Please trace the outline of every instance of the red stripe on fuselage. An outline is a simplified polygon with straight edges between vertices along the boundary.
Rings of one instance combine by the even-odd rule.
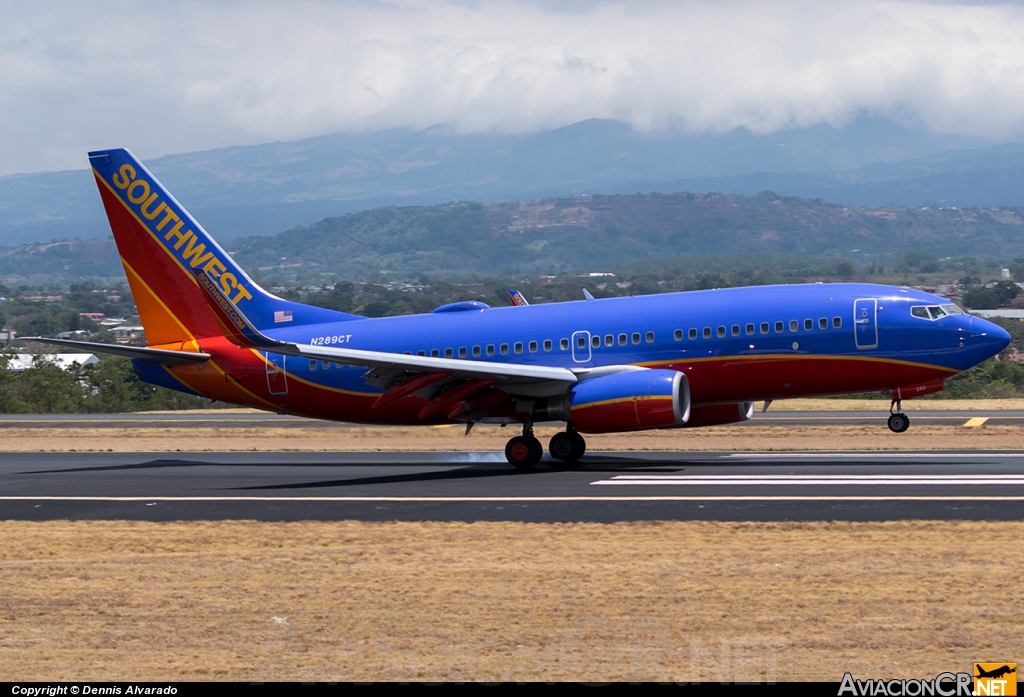
[[[947,369],[870,359],[846,359],[806,356],[739,360],[727,358],[661,366],[685,372],[690,382],[691,398],[694,405],[887,390],[897,386],[948,378],[952,373]],[[447,422],[443,413],[421,420],[418,415],[429,401],[410,395],[376,410],[371,407],[380,395],[356,393],[361,385],[352,385],[352,392],[313,383],[307,371],[299,378],[289,369],[287,395],[271,395],[267,384],[265,360],[253,351],[239,349],[222,337],[204,339],[202,349],[213,354],[216,364],[226,375],[192,366],[174,367],[171,372],[194,390],[217,400],[246,403],[265,409],[270,402],[282,411],[315,418],[363,423],[398,424],[429,424]],[[289,366],[296,365],[305,359],[289,359]],[[256,398],[245,399],[243,391]]]

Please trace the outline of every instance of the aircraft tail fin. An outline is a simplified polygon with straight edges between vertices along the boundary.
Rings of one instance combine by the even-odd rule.
[[[222,334],[221,328],[198,286],[197,273],[201,271],[215,279],[224,292],[257,328],[267,328],[354,319],[359,317],[283,300],[265,291],[248,276],[129,150],[119,148],[89,152],[91,164],[120,256],[150,345],[169,345]]]
[[[514,306],[528,306],[529,304],[527,300],[519,290],[513,289],[509,289],[508,293],[510,300]]]

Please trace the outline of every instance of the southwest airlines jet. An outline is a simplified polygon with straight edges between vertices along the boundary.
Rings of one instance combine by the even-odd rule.
[[[889,428],[900,433],[909,425],[900,400],[941,390],[945,380],[999,353],[1011,340],[1005,330],[924,293],[905,288],[863,284],[819,284],[736,288],[581,301],[493,308],[476,301],[449,303],[426,315],[368,318],[285,301],[261,289],[229,256],[128,150],[111,148],[88,155],[149,344],[146,348],[49,339],[51,343],[129,357],[145,382],[230,403],[313,418],[377,424],[464,423],[517,424],[523,431],[506,444],[508,462],[529,469],[541,459],[544,448],[532,433],[536,422],[561,421],[568,426],[550,440],[549,453],[557,460],[574,463],[586,451],[582,434],[707,426],[741,422],[752,417],[754,401],[891,390]]]

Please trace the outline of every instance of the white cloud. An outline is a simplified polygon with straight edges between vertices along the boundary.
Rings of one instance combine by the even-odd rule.
[[[595,117],[625,120],[642,130],[725,131],[742,125],[761,132],[828,121],[837,125],[862,112],[886,115],[939,132],[1010,138],[1024,126],[1024,10],[1015,5],[900,2],[664,2],[530,3],[503,1],[457,2],[320,2],[301,0],[288,3],[1,3],[0,48],[0,173],[83,166],[86,149],[124,144],[144,157],[231,144],[295,138],[338,131],[451,124],[461,131],[532,132]]]

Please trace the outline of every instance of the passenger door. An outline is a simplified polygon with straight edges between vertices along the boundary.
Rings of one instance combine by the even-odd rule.
[[[878,348],[877,315],[877,299],[871,298],[869,299],[856,299],[854,306],[854,322],[856,347],[861,350]]]
[[[266,372],[269,391],[271,395],[284,395],[288,393],[286,366],[287,357],[283,355],[268,352],[264,354],[266,359]]]
[[[581,363],[589,362],[591,360],[590,331],[578,331],[573,333],[571,338],[572,354],[574,362]]]

